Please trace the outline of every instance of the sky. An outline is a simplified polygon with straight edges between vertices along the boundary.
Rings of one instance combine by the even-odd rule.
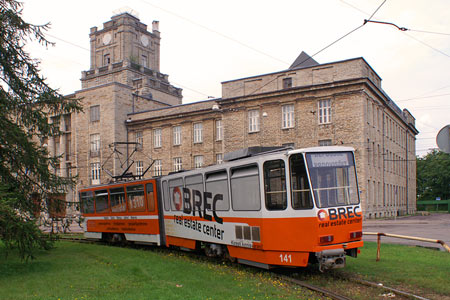
[[[382,79],[382,88],[401,109],[407,108],[416,119],[416,128],[421,132],[417,135],[416,154],[422,156],[436,147],[436,136],[439,130],[450,122],[450,0],[278,0],[217,1],[211,0],[95,0],[62,1],[58,0],[24,0],[23,17],[27,22],[37,25],[51,23],[45,36],[56,45],[48,48],[32,43],[27,48],[32,57],[40,60],[40,68],[51,87],[59,89],[62,94],[70,94],[81,89],[81,72],[89,69],[89,28],[96,26],[100,29],[112,16],[126,11],[134,14],[151,29],[152,20],[158,20],[162,39],[160,71],[169,75],[169,81],[174,85],[183,89],[183,103],[205,100],[209,97],[221,97],[221,82],[257,75],[285,70],[303,50],[320,63],[326,63],[359,57],[363,57]],[[371,20],[391,23],[409,30],[403,32],[392,25],[370,23],[360,26],[374,14]]]

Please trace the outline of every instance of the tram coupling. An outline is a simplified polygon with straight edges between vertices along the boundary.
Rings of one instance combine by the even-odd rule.
[[[324,250],[320,252],[317,252],[316,255],[319,265],[319,269],[322,273],[325,270],[332,269],[341,268],[345,267],[346,262],[345,251],[344,249],[332,249],[330,250]]]

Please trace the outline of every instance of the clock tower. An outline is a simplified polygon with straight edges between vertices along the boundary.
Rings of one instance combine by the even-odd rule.
[[[82,89],[89,88],[114,82],[121,83],[131,87],[138,95],[173,105],[181,104],[181,89],[172,86],[168,80],[168,75],[160,73],[160,42],[159,21],[153,21],[151,32],[147,30],[147,25],[143,23],[135,16],[128,12],[112,16],[110,21],[104,23],[101,30],[93,26],[90,31],[90,70],[82,72]]]
[[[68,134],[67,143],[61,143],[59,148],[73,149],[73,155],[69,156],[66,165],[76,169],[78,178],[77,191],[80,187],[108,183],[113,176],[121,174],[127,170],[131,162],[124,163],[121,157],[111,156],[111,147],[124,147],[119,150],[126,158],[128,153],[132,153],[132,146],[122,146],[130,142],[140,141],[141,145],[140,151],[147,151],[152,139],[148,136],[138,139],[140,132],[131,134],[127,126],[132,116],[149,111],[157,111],[182,103],[182,90],[170,84],[167,75],[160,72],[160,39],[159,25],[157,21],[153,22],[151,31],[132,13],[126,12],[115,15],[108,21],[104,23],[102,30],[96,27],[90,28],[90,67],[88,71],[83,71],[81,80],[82,86],[81,90],[75,92],[73,96],[79,99],[84,111],[71,115],[71,122],[74,129]],[[130,133],[133,139],[129,140]],[[145,161],[141,160],[139,166]]]

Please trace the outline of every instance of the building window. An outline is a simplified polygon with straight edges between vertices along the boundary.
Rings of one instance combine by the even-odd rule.
[[[259,117],[259,110],[249,110],[248,112],[249,130],[250,134],[252,132],[257,132],[260,130]]]
[[[68,178],[72,178],[72,164],[70,163],[66,163],[66,177]]]
[[[103,65],[105,66],[110,64],[111,60],[110,59],[110,54],[105,54],[104,57],[104,61]]]
[[[197,169],[202,167],[203,165],[203,156],[199,155],[200,156],[194,156],[194,168],[198,168]]]
[[[156,128],[158,129],[154,129],[154,147],[157,148],[161,147],[162,141],[162,132],[161,128]]]
[[[70,160],[71,152],[71,134],[66,134],[65,148],[65,152],[66,160]]]
[[[71,130],[71,115],[69,114],[65,115],[64,116],[64,128],[66,132],[70,132]]]
[[[295,143],[286,143],[282,144],[282,147],[287,148],[295,149]]]
[[[216,153],[216,164],[222,164],[223,162],[223,155],[222,153],[218,153],[217,155]]]
[[[194,131],[193,138],[194,139],[193,142],[196,143],[202,143],[203,140],[202,139],[203,128],[202,123],[195,123],[193,127]]]
[[[222,120],[216,120],[216,140],[219,141],[223,140],[223,131]]]
[[[319,124],[323,124],[330,123],[331,121],[331,100],[327,99],[329,100],[320,100],[318,103],[318,109],[319,111],[318,116]]]
[[[176,145],[181,145],[181,126],[177,126],[173,127],[173,144]]]
[[[98,105],[94,106],[91,106],[90,109],[90,122],[95,122],[100,120],[100,106]]]
[[[135,140],[137,144],[136,146],[139,148],[142,148],[143,146],[143,132],[141,131],[137,131],[135,134]]]
[[[91,168],[91,184],[95,185],[96,184],[100,184],[100,163],[98,162],[96,163],[92,163],[90,164]]]
[[[60,177],[62,177],[62,172],[60,164],[57,164],[55,167],[55,174]]]
[[[158,159],[154,161],[154,176],[161,176],[162,174],[162,163],[160,159]]]
[[[148,63],[147,56],[143,55],[141,57],[141,65],[145,67],[148,67]]]
[[[61,122],[60,117],[56,116],[54,117],[50,117],[50,123],[54,126],[57,131],[61,130],[60,129],[60,124]]]
[[[144,171],[144,166],[143,161],[136,161],[136,175],[138,176],[142,176]]]
[[[174,163],[174,165],[173,169],[176,173],[177,172],[182,170],[182,159],[181,157],[177,157],[173,159]]]
[[[283,129],[288,128],[292,128],[295,126],[294,117],[294,105],[292,104],[288,104],[290,105],[283,105],[282,108],[282,127]]]
[[[90,137],[90,156],[93,157],[99,156],[100,148],[100,134],[91,134]]]
[[[290,77],[286,78],[284,78],[283,81],[283,89],[291,88],[292,86],[292,78]]]
[[[60,154],[60,140],[58,136],[55,140],[54,138],[54,154],[55,156],[59,156]]]
[[[327,139],[325,140],[319,140],[319,146],[331,146],[332,144],[332,143],[331,139]]]

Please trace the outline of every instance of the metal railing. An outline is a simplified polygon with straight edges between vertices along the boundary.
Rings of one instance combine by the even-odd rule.
[[[376,235],[377,237],[377,254],[376,261],[379,261],[381,253],[380,254],[381,246],[381,236],[391,237],[396,238],[412,240],[420,241],[424,242],[437,243],[442,245],[442,246],[445,250],[446,251],[450,253],[450,248],[444,241],[440,240],[432,239],[417,237],[409,236],[394,234],[385,233],[369,232],[363,232],[363,235]]]

